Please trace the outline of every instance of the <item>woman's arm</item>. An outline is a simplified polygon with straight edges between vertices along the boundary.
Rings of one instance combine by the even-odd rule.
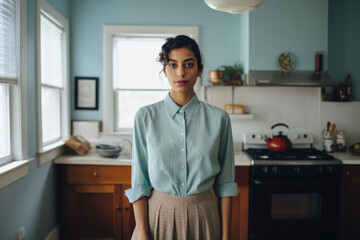
[[[143,197],[133,203],[133,206],[136,224],[138,240],[147,240],[149,239],[148,228],[148,199],[147,197]]]
[[[231,238],[231,214],[232,204],[231,197],[222,197],[220,198],[219,199],[219,209],[221,221],[222,239],[223,240],[230,240]]]

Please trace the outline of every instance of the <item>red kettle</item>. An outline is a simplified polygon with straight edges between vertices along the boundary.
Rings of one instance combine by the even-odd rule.
[[[282,131],[279,131],[279,135],[275,136],[272,138],[268,138],[266,139],[267,145],[269,150],[277,152],[286,152],[292,149],[292,144],[288,137],[284,135],[282,135]],[[279,123],[272,126],[271,129],[274,129],[275,127],[282,126],[289,128],[286,124],[282,123]]]

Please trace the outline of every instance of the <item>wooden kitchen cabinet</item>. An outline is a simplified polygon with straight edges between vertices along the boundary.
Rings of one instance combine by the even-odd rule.
[[[342,185],[341,194],[340,219],[340,223],[339,240],[354,240],[360,239],[360,176],[360,165],[343,165]]]
[[[64,173],[64,212],[63,220],[64,228],[62,234],[62,239],[71,240],[89,240],[94,239],[113,240],[130,239],[135,225],[134,217],[132,207],[124,193],[126,189],[130,188],[131,174],[131,166],[113,166],[81,165],[67,165],[63,167]]]
[[[238,185],[238,197],[233,197],[232,202],[232,217],[231,238],[233,240],[248,240],[248,218],[249,212],[248,214],[249,208],[249,167],[245,166],[237,166],[235,172],[236,170],[235,180]]]

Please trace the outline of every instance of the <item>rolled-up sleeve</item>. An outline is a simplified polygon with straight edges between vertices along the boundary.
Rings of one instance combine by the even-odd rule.
[[[145,130],[146,130],[144,118],[141,109],[135,114],[134,129],[133,138],[132,161],[132,172],[131,183],[132,187],[124,192],[128,198],[130,203],[132,203],[144,196],[149,197],[152,191],[152,187],[149,179],[148,168],[147,152],[146,137]]]
[[[216,178],[213,188],[215,196],[219,197],[236,196],[238,195],[237,184],[235,181],[235,174],[234,155],[233,142],[231,124],[230,118],[228,114],[224,113],[222,129],[220,137],[220,146],[218,158],[221,168],[220,172]]]

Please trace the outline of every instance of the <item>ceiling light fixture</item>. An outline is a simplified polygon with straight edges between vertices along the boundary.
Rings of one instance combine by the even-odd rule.
[[[204,0],[205,2],[209,7],[219,11],[228,12],[235,14],[243,12],[252,10],[260,6],[265,0]]]

